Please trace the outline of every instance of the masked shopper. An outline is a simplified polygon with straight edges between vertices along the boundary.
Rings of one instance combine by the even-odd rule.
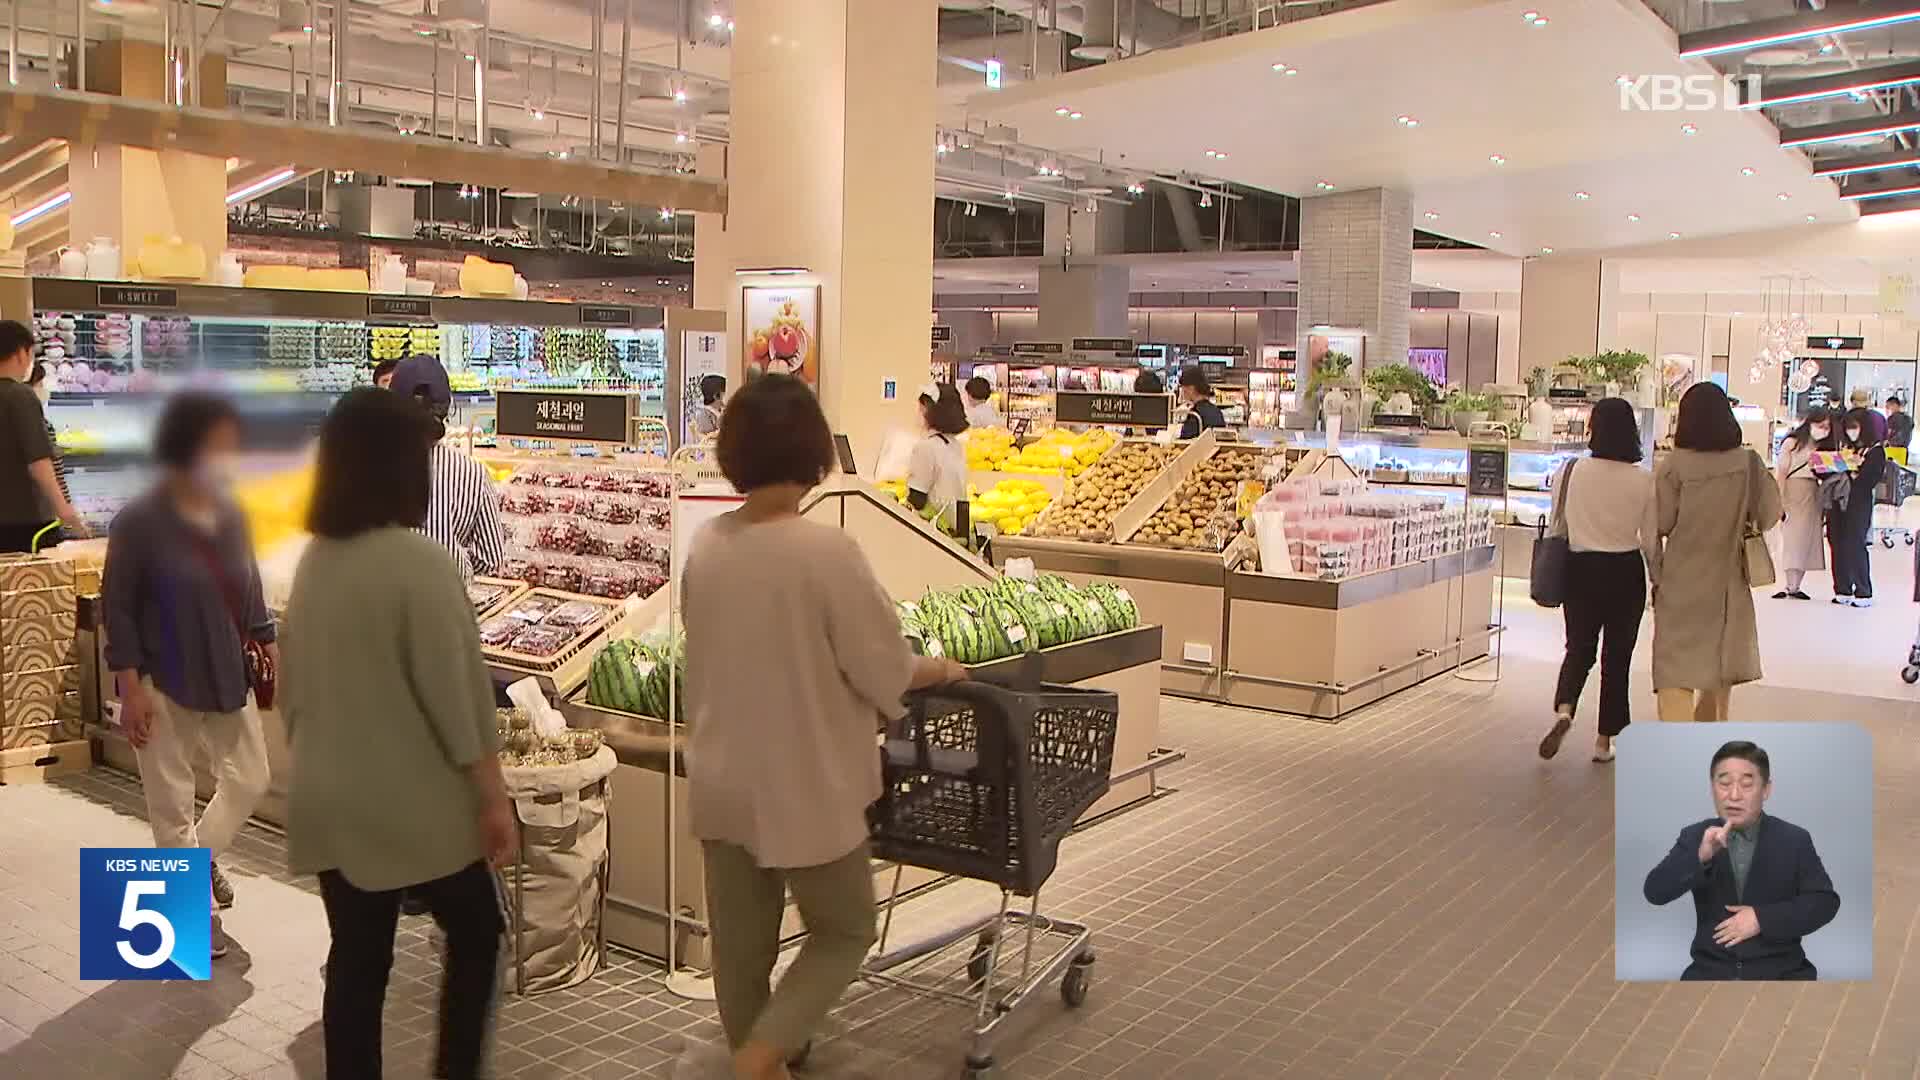
[[[437,357],[417,353],[401,362],[394,370],[388,388],[426,411],[435,440],[431,454],[432,485],[424,532],[447,549],[454,558],[464,578],[495,573],[506,557],[505,529],[500,518],[497,495],[485,466],[445,441],[445,425],[451,409],[452,391],[449,378]]]
[[[269,784],[265,743],[250,689],[248,642],[255,642],[276,667],[275,624],[266,608],[246,519],[229,497],[240,433],[239,415],[225,398],[190,392],[168,402],[157,424],[153,453],[162,474],[154,487],[122,509],[110,529],[103,590],[107,661],[121,697],[120,724],[137,757],[156,847],[207,847],[213,855],[212,887],[219,908],[233,905],[235,892],[217,863]],[[195,821],[195,761],[204,747],[217,788],[204,813]],[[226,952],[226,938],[217,919],[213,931],[214,954]]]
[[[1725,721],[1733,685],[1760,679],[1762,672],[1752,591],[1744,555],[1747,532],[1769,529],[1780,521],[1781,498],[1772,473],[1742,441],[1741,431],[1725,392],[1711,382],[1693,385],[1681,398],[1673,438],[1675,449],[1655,466],[1655,496],[1659,539],[1649,568],[1654,590],[1653,680],[1662,721]]]
[[[1868,538],[1877,488],[1886,471],[1886,455],[1873,420],[1878,415],[1868,408],[1851,408],[1839,419],[1836,446],[1850,467],[1848,471],[1837,475],[1834,481],[1844,495],[1828,510],[1827,533],[1832,557],[1834,592],[1832,603],[1864,608],[1872,606],[1873,589]]]
[[[1820,505],[1821,479],[1812,467],[1812,454],[1817,450],[1832,449],[1833,417],[1824,406],[1811,409],[1801,423],[1782,440],[1774,470],[1785,514],[1781,529],[1780,588],[1772,598],[1812,599],[1802,588],[1806,572],[1826,569],[1823,529],[1824,515]]]
[[[426,415],[401,396],[367,388],[344,395],[323,424],[309,525],[315,537],[300,561],[290,601],[283,710],[293,763],[287,834],[291,871],[317,875],[331,933],[322,1010],[328,1080],[365,1080],[382,1076],[381,1027],[402,891],[423,900],[446,937],[435,1077],[466,1080],[480,1076],[495,991],[503,920],[492,868],[514,848],[516,827],[500,774],[493,691],[462,580],[443,549],[418,531],[427,516],[435,429]]]
[[[962,678],[965,670],[950,661],[915,657],[903,639],[892,602],[848,533],[800,517],[800,501],[834,467],[831,434],[818,403],[803,381],[769,374],[742,387],[725,413],[716,450],[722,472],[747,499],[744,506],[707,524],[690,545],[683,586],[686,633],[690,808],[693,833],[703,843],[716,990],[721,1019],[740,1080],[785,1078],[787,1058],[805,1046],[854,976],[874,937],[874,898],[868,853],[866,808],[881,794],[875,731],[883,719],[899,716],[905,691]],[[785,897],[790,890],[809,934],[776,990],[768,985],[779,951]],[[752,678],[741,678],[739,656],[761,657]]]

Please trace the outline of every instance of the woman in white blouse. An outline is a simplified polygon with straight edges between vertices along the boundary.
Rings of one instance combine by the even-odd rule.
[[[883,720],[899,716],[906,691],[965,678],[965,670],[951,661],[915,656],[902,636],[893,602],[848,533],[801,517],[800,500],[834,468],[833,440],[818,402],[803,381],[767,374],[742,387],[722,416],[716,453],[723,473],[746,498],[744,506],[705,525],[692,541],[683,576],[687,666],[689,804],[693,833],[703,844],[718,1009],[740,1080],[785,1080],[788,1058],[802,1051],[854,976],[875,936],[866,811],[882,790],[876,734]],[[809,935],[776,989],[768,985],[778,955],[785,896],[790,890]]]
[[[1554,511],[1564,511],[1571,553],[1563,611],[1566,645],[1555,694],[1553,724],[1538,747],[1541,758],[1554,758],[1569,730],[1585,683],[1598,656],[1601,667],[1601,687],[1593,761],[1603,763],[1614,759],[1613,740],[1630,723],[1629,690],[1630,665],[1648,594],[1647,565],[1655,541],[1652,474],[1640,466],[1642,447],[1633,408],[1624,398],[1607,398],[1595,403],[1590,414],[1589,458],[1571,461],[1558,473],[1553,486]]]

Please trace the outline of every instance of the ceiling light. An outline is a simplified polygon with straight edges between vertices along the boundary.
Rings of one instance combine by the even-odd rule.
[[[1541,248],[1541,254],[1546,255],[1552,255],[1555,251],[1555,249],[1549,246]]]
[[[725,25],[726,20],[722,14],[715,12],[708,17],[708,24],[710,28],[719,29]]]
[[[1494,239],[1498,239],[1502,238],[1503,234],[1501,231],[1495,230],[1489,231],[1489,236]]]
[[[1696,125],[1690,122],[1686,122],[1681,125],[1681,131],[1683,135],[1690,136],[1697,134],[1698,129]]]
[[[295,171],[291,168],[285,168],[269,176],[227,194],[225,202],[229,205],[244,201],[290,180],[294,177]]]
[[[1529,9],[1522,13],[1523,20],[1530,24],[1534,22],[1542,17],[1540,11]]]
[[[1888,119],[1877,114],[1856,119],[1796,128],[1792,127],[1782,129],[1779,145],[1783,148],[1801,147],[1816,144],[1874,138],[1920,128],[1920,119],[1909,113],[1902,119]]]
[[[1908,61],[1864,70],[1853,70],[1763,85],[1753,97],[1740,103],[1742,109],[1769,108],[1843,96],[1850,97],[1857,102],[1865,101],[1869,92],[1888,89],[1920,82],[1920,62]]]
[[[1751,167],[1744,167],[1740,170],[1740,174],[1744,177],[1750,177],[1755,175],[1755,170]]]
[[[1440,216],[1436,211],[1428,210],[1423,215],[1426,220],[1436,220]]]
[[[660,218],[664,221],[670,221],[674,219],[676,215],[676,211],[670,207],[662,207],[659,211]]]
[[[505,198],[516,199],[538,198],[538,194],[535,191],[515,189],[510,189],[501,191],[501,196]]]
[[[1083,118],[1083,113],[1079,111],[1073,111],[1068,114],[1068,118],[1071,120],[1078,120]]]
[[[1817,215],[1809,213],[1810,214],[1805,215],[1805,220],[1810,223],[1817,221]]]
[[[1860,201],[1916,194],[1920,194],[1920,186],[1905,186],[1896,188],[1862,192],[1842,191],[1839,196],[1844,200]]]
[[[1699,57],[1741,51],[1818,36],[1833,35],[1882,27],[1920,20],[1920,8],[1878,12],[1855,5],[1849,7],[1805,12],[1783,17],[1757,20],[1680,35],[1681,57]]]
[[[417,188],[430,187],[432,182],[424,178],[412,177],[396,177],[389,180],[394,187]]]
[[[1496,153],[1489,156],[1490,163],[1496,166],[1503,166],[1508,161],[1505,156]]]
[[[1616,85],[1620,87],[1627,87],[1633,85],[1634,81],[1628,74],[1621,74],[1615,78]]]
[[[1293,76],[1298,74],[1298,69],[1291,66],[1283,62],[1276,62],[1271,65],[1271,70],[1281,73],[1287,76]]]
[[[1909,167],[1920,166],[1920,154],[1902,153],[1895,155],[1885,155],[1869,157],[1837,159],[1825,164],[1816,163],[1812,171],[1815,176],[1830,177]]]
[[[26,224],[67,204],[72,198],[71,191],[64,191],[21,213],[10,218],[11,224],[16,227]]]
[[[1668,233],[1668,238],[1671,240],[1676,240],[1680,239],[1682,234],[1676,231],[1672,231]]]
[[[1789,201],[1792,197],[1790,193],[1786,192],[1779,192],[1776,197],[1780,201]]]
[[[1581,191],[1577,191],[1572,195],[1576,200],[1585,201],[1590,200],[1591,196],[1589,192],[1583,190]]]
[[[1335,189],[1335,185],[1329,181],[1321,180],[1316,183],[1317,190],[1328,191]]]
[[[1054,111],[1055,115],[1062,117],[1067,117],[1072,110],[1068,107],[1063,105],[1058,107]]]
[[[1404,127],[1411,128],[1417,128],[1419,125],[1419,120],[1409,115],[1403,114],[1397,117],[1397,123]]]

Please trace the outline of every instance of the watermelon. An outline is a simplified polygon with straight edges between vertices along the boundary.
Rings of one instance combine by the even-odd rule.
[[[1098,600],[1107,617],[1108,632],[1116,632],[1135,628],[1139,625],[1137,608],[1130,594],[1124,589],[1107,582],[1092,582],[1084,590]]]
[[[671,711],[676,722],[684,721],[684,648],[678,639],[659,638],[652,640],[619,639],[608,643],[594,659],[589,672],[587,700],[593,706],[664,719],[669,713],[669,695],[673,696]]]

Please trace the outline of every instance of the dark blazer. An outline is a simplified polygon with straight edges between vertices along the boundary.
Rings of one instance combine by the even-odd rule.
[[[1836,915],[1841,902],[1806,830],[1774,815],[1763,815],[1743,895],[1737,895],[1729,851],[1722,849],[1709,864],[1701,865],[1697,854],[1706,829],[1722,823],[1717,817],[1684,827],[1670,852],[1647,876],[1643,892],[1648,902],[1662,906],[1691,892],[1698,925],[1682,980],[1813,980],[1818,974],[1802,948],[1801,939],[1827,925]],[[1731,916],[1728,905],[1751,905],[1760,923],[1758,935],[1727,950],[1713,941],[1714,928]]]

